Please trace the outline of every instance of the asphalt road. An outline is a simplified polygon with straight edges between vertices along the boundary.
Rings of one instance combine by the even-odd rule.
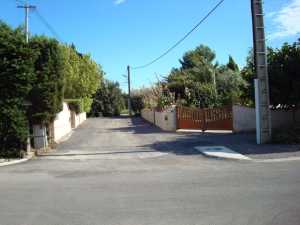
[[[278,225],[300,225],[300,161],[268,163],[246,162],[208,159],[193,150],[193,146],[205,144],[205,140],[199,141],[200,134],[186,135],[162,132],[138,119],[131,121],[127,118],[119,119],[95,119],[89,120],[73,134],[69,140],[59,146],[56,152],[48,156],[40,157],[27,163],[8,167],[0,168],[0,225],[7,225],[151,225]]]

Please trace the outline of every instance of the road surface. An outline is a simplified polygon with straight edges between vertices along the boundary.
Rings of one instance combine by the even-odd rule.
[[[208,159],[193,150],[194,146],[207,144],[204,139],[199,138],[201,134],[179,134],[163,132],[139,119],[116,118],[112,119],[90,119],[84,125],[77,129],[69,140],[58,146],[57,151],[24,164],[0,168],[0,225],[151,225],[300,225],[300,161],[268,163],[248,162]]]

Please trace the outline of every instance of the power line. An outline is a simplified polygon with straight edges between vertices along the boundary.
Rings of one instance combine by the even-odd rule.
[[[147,67],[153,64],[158,61],[162,58],[168,54],[174,49],[178,46],[194,32],[202,23],[206,21],[206,20],[213,12],[217,10],[217,8],[226,0],[222,0],[218,2],[218,4],[213,7],[198,23],[182,38],[178,41],[171,47],[161,55],[148,63],[141,66],[134,67],[132,68],[133,70],[142,69]]]
[[[36,6],[30,5],[26,2],[25,1],[23,5],[18,5],[19,1],[17,1],[17,8],[20,8],[25,10],[25,29],[26,43],[30,42],[29,41],[29,14],[31,10],[36,9]]]
[[[56,31],[45,18],[38,10],[36,7],[34,11],[37,16],[40,20],[48,29],[56,39],[58,39],[61,43],[62,41],[62,39],[61,39],[59,34]],[[16,4],[21,4],[19,3],[26,5],[28,1],[22,0],[16,0]]]
[[[62,40],[59,35],[56,31],[48,22],[37,9],[34,11],[37,16],[40,20],[48,29],[56,38],[57,39],[61,42],[63,42],[60,40]]]

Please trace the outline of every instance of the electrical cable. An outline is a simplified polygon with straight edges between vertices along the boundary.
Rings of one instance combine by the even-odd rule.
[[[211,14],[218,9],[225,0],[221,0],[198,22],[185,36],[178,41],[166,51],[161,55],[148,63],[140,66],[132,67],[133,70],[136,70],[145,68],[153,64],[158,61],[162,58],[169,54],[170,52],[178,46],[194,32],[202,23],[206,21]]]

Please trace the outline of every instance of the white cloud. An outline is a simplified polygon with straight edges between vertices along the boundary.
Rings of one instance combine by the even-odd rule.
[[[296,35],[300,33],[300,0],[291,0],[288,4],[281,8],[278,12],[274,12],[270,13],[267,17],[271,18],[272,22],[275,26],[275,31],[269,35],[268,39],[274,39],[287,37]]]
[[[115,0],[114,3],[115,5],[119,5],[125,3],[127,1],[125,0]]]

